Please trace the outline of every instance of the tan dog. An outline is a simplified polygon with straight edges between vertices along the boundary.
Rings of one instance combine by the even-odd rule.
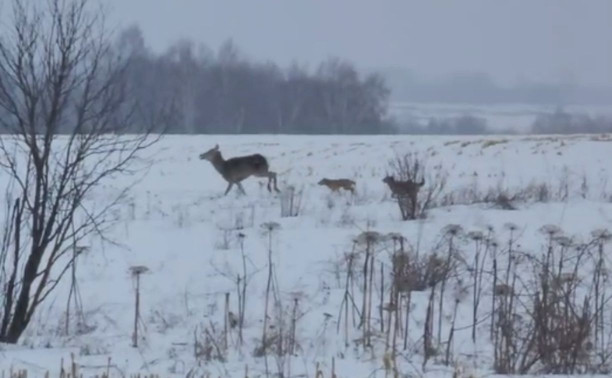
[[[324,178],[319,181],[318,185],[325,185],[330,189],[335,192],[339,191],[341,188],[345,190],[350,191],[354,195],[355,186],[355,182],[349,179],[330,179]]]

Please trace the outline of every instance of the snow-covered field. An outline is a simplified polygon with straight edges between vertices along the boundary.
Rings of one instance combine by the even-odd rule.
[[[44,303],[18,346],[0,345],[0,370],[27,368],[32,376],[41,376],[48,370],[55,372],[73,356],[86,377],[105,371],[110,357],[110,371],[115,377],[139,372],[184,377],[191,371],[199,375],[243,377],[247,365],[250,377],[265,376],[264,359],[252,356],[261,342],[268,269],[268,251],[271,247],[278,291],[288,329],[295,309],[295,357],[282,359],[269,356],[269,371],[290,370],[292,376],[315,376],[317,363],[328,378],[333,356],[337,377],[384,377],[385,337],[374,334],[373,348],[365,352],[359,344],[362,330],[349,326],[349,347],[344,346],[344,322],[337,323],[345,285],[345,255],[353,250],[355,237],[364,231],[402,233],[410,247],[426,255],[439,245],[446,225],[459,224],[465,232],[493,230],[501,242],[507,239],[508,223],[517,225],[517,247],[540,255],[545,241],[540,230],[543,225],[558,225],[567,235],[588,238],[592,230],[612,227],[612,182],[612,138],[604,136],[476,137],[349,136],[208,136],[166,137],[149,151],[155,162],[116,214],[118,221],[111,236],[119,245],[92,243],[88,252],[79,258],[77,272],[85,323],[77,334],[75,317],[70,335],[63,335],[68,280]],[[432,359],[422,369],[422,336],[428,297],[427,291],[413,294],[407,350],[399,347],[397,365],[402,374],[448,377],[458,366],[476,377],[492,374],[493,355],[488,331],[491,284],[485,284],[476,344],[471,340],[472,294],[459,304],[452,349],[452,365],[443,367],[441,358]],[[382,179],[389,170],[389,158],[411,152],[427,160],[427,181],[446,175],[447,185],[440,197],[454,193],[456,198],[430,210],[423,220],[401,221],[399,211]],[[247,196],[239,196],[236,190],[222,197],[226,184],[210,164],[197,156],[218,143],[225,158],[258,152],[264,154],[278,175],[281,191],[292,185],[301,196],[301,208],[297,217],[281,217],[280,195],[266,191],[264,179],[249,178],[244,184]],[[202,362],[194,357],[194,341],[204,343],[207,332],[214,337],[223,334],[225,299],[229,292],[229,311],[238,314],[236,278],[243,273],[242,240],[248,277],[243,346],[239,346],[237,328],[229,329],[227,361]],[[490,189],[511,192],[547,184],[551,192],[567,191],[547,201],[515,201],[516,210],[504,210],[490,203],[467,204],[468,193],[487,193]],[[144,264],[150,271],[141,278],[141,315],[139,348],[132,348],[134,282],[128,268]],[[380,266],[390,270],[391,244],[383,241],[377,248],[372,320],[374,332],[379,329]],[[347,193],[333,193],[316,183],[322,178],[350,178],[357,182],[354,197]],[[448,290],[442,332],[446,341],[453,314],[454,294],[463,281],[457,279]],[[127,182],[123,179],[109,182],[95,192],[95,200],[102,201]],[[357,307],[361,307],[360,277],[356,278],[354,294]],[[277,222],[280,227],[268,233],[263,225]],[[468,240],[460,248],[468,257],[471,248]],[[382,288],[387,299],[390,287],[388,278]]]

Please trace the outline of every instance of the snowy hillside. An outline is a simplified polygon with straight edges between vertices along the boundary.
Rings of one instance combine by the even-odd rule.
[[[247,365],[249,377],[265,376],[266,360],[261,356],[266,290],[270,281],[268,328],[268,371],[293,376],[315,377],[317,364],[328,378],[333,360],[337,377],[382,377],[395,366],[399,375],[451,376],[455,370],[478,377],[493,373],[495,355],[490,322],[495,289],[491,267],[494,256],[493,238],[501,267],[499,279],[506,283],[507,249],[519,249],[524,256],[544,257],[550,238],[543,226],[556,225],[571,239],[572,247],[553,247],[569,255],[591,240],[593,230],[612,229],[612,138],[606,136],[478,137],[348,136],[167,136],[147,153],[154,162],[145,176],[136,183],[124,205],[113,215],[118,220],[110,235],[115,244],[92,240],[77,264],[78,285],[84,312],[82,317],[72,314],[68,335],[65,330],[66,300],[70,281],[68,276],[43,305],[18,346],[0,345],[0,370],[27,368],[31,377],[59,371],[61,359],[67,365],[72,355],[86,377],[109,370],[113,376],[154,373],[163,376],[221,376],[244,377]],[[445,285],[442,316],[438,313],[440,286],[423,288],[399,295],[404,311],[393,310],[392,272],[399,241],[388,233],[401,233],[412,258],[424,260],[435,251],[442,261],[451,247],[454,265]],[[425,164],[423,195],[434,185],[439,186],[423,219],[402,221],[398,207],[383,179],[391,170],[388,161],[408,153]],[[225,158],[254,153],[266,155],[283,194],[267,193],[264,179],[250,178],[243,183],[247,196],[240,196],[237,190],[222,196],[227,184],[208,162],[197,157],[218,143]],[[364,326],[358,326],[363,299],[363,265],[366,252],[375,257],[371,279],[370,332],[364,341]],[[141,276],[141,314],[138,349],[131,346],[134,323],[134,280],[130,273],[131,266],[146,266],[149,271]],[[334,192],[317,184],[321,178],[347,178],[356,181],[356,193]],[[436,350],[424,365],[424,339],[430,294],[435,297],[430,346]],[[97,189],[90,200],[101,202],[135,178],[121,178]],[[242,344],[234,317],[239,314],[239,294],[245,271],[247,279]],[[476,328],[476,344],[472,340],[473,306],[473,277],[479,277],[480,303]],[[281,202],[292,185],[297,216],[281,218]],[[349,260],[354,259],[350,307],[344,302]],[[578,276],[591,283],[593,264],[581,261]],[[607,319],[599,329],[597,343],[607,342],[612,327]],[[511,266],[519,279],[528,276],[531,264]],[[526,283],[517,298],[529,303],[529,291]],[[578,300],[591,289],[578,285]],[[273,276],[269,282],[269,257],[273,263]],[[481,255],[474,270],[475,251]],[[393,338],[397,356],[392,360]],[[405,308],[409,308],[407,333]],[[577,263],[568,257],[567,267]],[[288,353],[279,357],[279,347]],[[612,246],[603,246],[607,255]]]

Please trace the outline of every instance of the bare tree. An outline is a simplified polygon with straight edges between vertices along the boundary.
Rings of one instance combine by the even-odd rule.
[[[73,244],[97,233],[103,237],[113,220],[111,209],[120,202],[127,188],[105,203],[96,203],[92,191],[110,177],[135,172],[140,153],[159,138],[144,131],[136,135],[126,133],[132,125],[131,116],[136,108],[129,98],[123,75],[130,60],[115,56],[105,27],[103,13],[87,0],[50,0],[43,2],[12,0],[13,14],[9,24],[0,33],[0,127],[9,134],[0,137],[0,165],[12,183],[7,190],[7,201],[12,209],[6,219],[0,262],[3,296],[0,311],[0,342],[16,343],[30,322],[37,308],[57,286],[74,261]]]

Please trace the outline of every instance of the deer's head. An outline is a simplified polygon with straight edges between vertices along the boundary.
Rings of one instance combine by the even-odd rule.
[[[321,179],[318,183],[318,185],[326,185],[328,183],[328,179],[325,178]]]
[[[211,161],[217,156],[220,154],[219,150],[219,146],[218,143],[215,147],[199,155],[199,158],[202,160],[206,160]]]
[[[391,183],[395,182],[395,180],[393,176],[387,176],[381,181],[388,184]]]

